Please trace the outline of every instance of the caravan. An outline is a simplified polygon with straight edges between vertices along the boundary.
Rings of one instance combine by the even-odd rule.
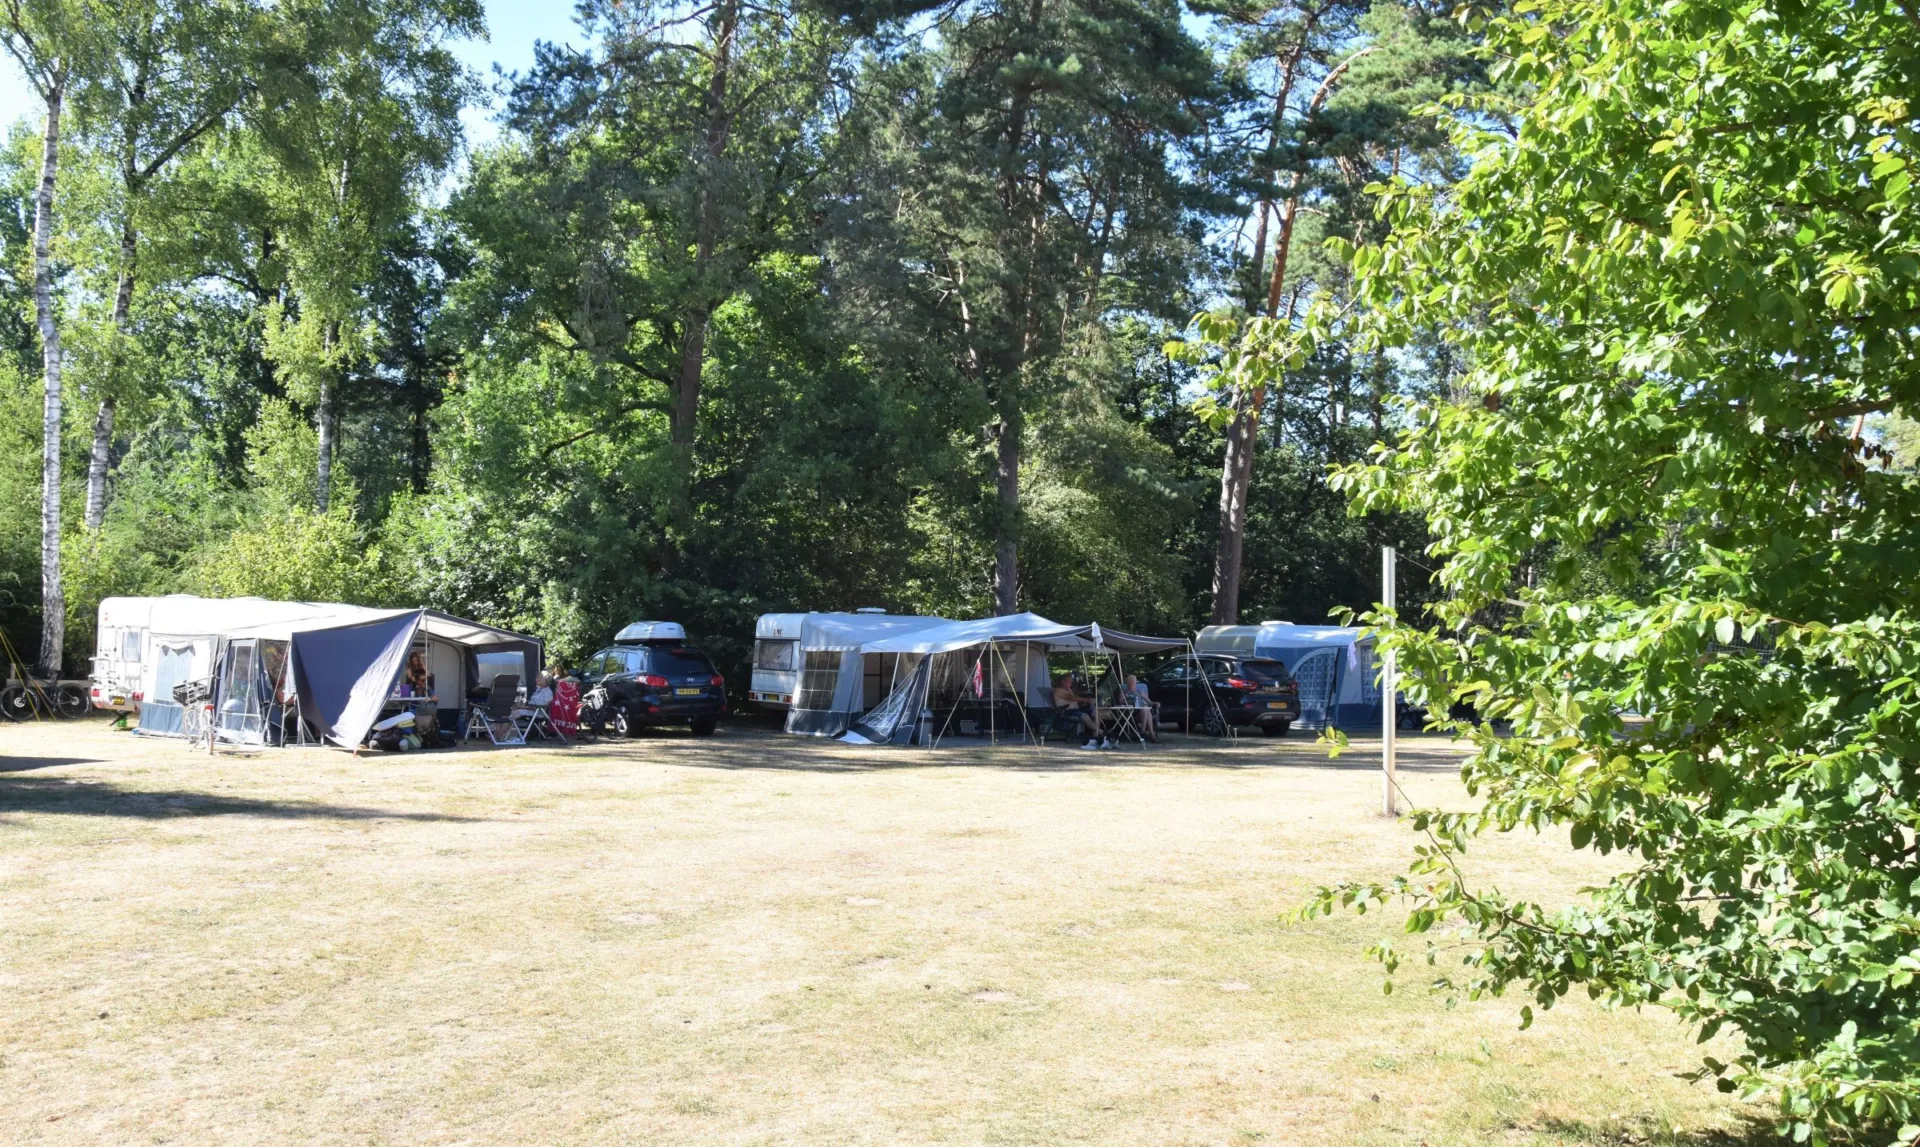
[[[898,654],[866,653],[863,647],[872,642],[946,623],[942,617],[891,615],[877,609],[862,609],[851,613],[825,612],[765,614],[757,620],[749,700],[786,714],[785,731],[807,735],[839,736],[857,716],[876,705],[893,690]]]
[[[256,598],[218,599],[173,595],[159,598],[108,598],[102,602],[91,689],[104,706],[137,712],[139,732],[249,744],[272,743],[281,736],[314,738],[356,748],[385,710],[399,706],[420,712],[435,708],[442,728],[457,728],[468,691],[488,684],[502,671],[530,683],[542,661],[542,645],[537,639],[426,609],[381,609],[332,603],[280,602]],[[431,691],[416,691],[401,681],[403,667],[416,656]]]

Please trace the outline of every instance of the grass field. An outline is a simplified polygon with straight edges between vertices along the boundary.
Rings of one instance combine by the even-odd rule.
[[[1399,871],[1414,841],[1406,827],[1382,819],[1366,743],[1336,763],[1306,740],[1176,741],[1151,751],[852,749],[735,728],[708,742],[671,734],[581,748],[356,757],[317,749],[214,757],[86,724],[0,726],[0,1140],[24,1144],[1537,1144],[1744,1141],[1760,1113],[1676,1078],[1701,1052],[1663,1013],[1608,1013],[1576,1000],[1516,1031],[1517,998],[1445,1009],[1414,970],[1388,998],[1362,948],[1400,923],[1374,915],[1287,927],[1277,917],[1316,882]],[[1474,863],[1501,886],[1562,898],[1598,871],[1560,844],[1530,838],[1501,840]],[[1407,789],[1424,804],[1461,801],[1449,744],[1414,738],[1402,767]]]

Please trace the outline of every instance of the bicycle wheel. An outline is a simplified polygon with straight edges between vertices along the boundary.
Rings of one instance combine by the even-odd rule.
[[[93,708],[87,689],[73,685],[61,685],[56,691],[54,698],[58,715],[64,718],[74,719],[86,716]]]
[[[38,707],[31,693],[22,685],[16,684],[0,689],[0,718],[17,722],[38,716]]]

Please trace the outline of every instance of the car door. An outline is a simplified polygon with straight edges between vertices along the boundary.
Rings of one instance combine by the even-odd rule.
[[[1192,663],[1184,659],[1166,664],[1149,678],[1149,696],[1161,706],[1161,720],[1173,722],[1183,720],[1191,699],[1191,694],[1198,683],[1194,675]]]

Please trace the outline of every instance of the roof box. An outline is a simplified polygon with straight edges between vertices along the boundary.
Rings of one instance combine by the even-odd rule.
[[[643,643],[651,641],[683,641],[687,638],[684,628],[680,623],[659,621],[639,621],[630,624],[618,632],[614,639],[616,643]]]

